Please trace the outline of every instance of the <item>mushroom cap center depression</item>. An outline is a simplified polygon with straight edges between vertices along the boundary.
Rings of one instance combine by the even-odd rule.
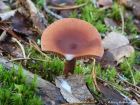
[[[59,32],[60,36],[59,35],[56,37],[54,43],[55,41],[55,44],[63,53],[68,54],[77,54],[85,50],[87,50],[92,47],[93,49],[95,45],[96,46],[95,40],[87,38],[87,36],[83,33],[76,30],[72,30],[70,31],[60,33]]]

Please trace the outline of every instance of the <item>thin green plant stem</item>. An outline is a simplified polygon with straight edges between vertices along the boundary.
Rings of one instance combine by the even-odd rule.
[[[132,73],[131,67],[127,60],[126,61],[126,62],[128,66],[128,68],[131,74],[134,86],[135,84],[136,86],[136,83],[133,72]]]
[[[121,18],[122,24],[122,34],[124,34],[124,19],[123,10],[121,6],[120,7],[119,9]]]

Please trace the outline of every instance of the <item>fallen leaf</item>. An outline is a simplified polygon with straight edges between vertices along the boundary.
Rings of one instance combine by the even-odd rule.
[[[19,48],[13,43],[6,41],[4,42],[0,42],[0,48],[3,52],[1,53],[7,53],[11,55],[12,57],[19,58],[23,58],[22,52],[20,48]]]
[[[102,63],[105,59],[106,64],[107,62],[110,63],[117,62],[117,64],[121,62],[122,62],[125,57],[129,57],[133,52],[134,54],[134,48],[130,45],[129,44],[129,40],[123,35],[119,33],[115,32],[112,32],[108,34],[103,40],[103,45],[105,49],[106,50],[102,59],[103,60]]]
[[[66,79],[64,76],[60,76],[55,79],[55,82],[57,87],[60,88],[61,93],[66,100],[70,103],[74,103],[85,102],[90,101],[90,102],[94,100],[93,96],[91,94],[86,86],[85,81],[84,83],[84,78],[82,76],[78,75],[70,75],[72,76],[68,76]]]
[[[33,35],[33,32],[31,31],[32,23],[29,19],[27,19],[24,15],[19,13],[20,12],[16,12],[14,16],[11,18],[12,26],[13,30],[19,33],[21,33],[27,35]]]
[[[103,40],[103,45],[105,49],[106,51],[106,49],[110,50],[118,48],[122,46],[127,45],[129,44],[129,40],[126,38],[128,37],[126,37],[120,33],[115,32],[111,32],[107,34],[107,35]]]
[[[130,45],[125,45],[127,46],[123,46],[113,50],[109,50],[110,53],[112,53],[114,60],[118,62],[118,63],[122,62],[125,57],[129,57],[133,52],[134,54],[134,48]]]

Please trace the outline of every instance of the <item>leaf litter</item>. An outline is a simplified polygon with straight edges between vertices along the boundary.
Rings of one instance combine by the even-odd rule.
[[[0,55],[6,56],[11,59],[16,58],[24,58],[23,53],[22,55],[23,52],[17,43],[13,42],[12,39],[13,37],[17,39],[24,47],[29,45],[30,44],[25,44],[32,40],[36,41],[43,31],[48,24],[48,19],[50,19],[51,15],[55,17],[51,17],[53,20],[57,20],[54,18],[69,17],[70,17],[71,13],[71,12],[75,11],[80,15],[81,8],[84,6],[80,7],[79,7],[73,10],[69,9],[65,10],[60,10],[48,8],[46,8],[50,11],[46,13],[48,14],[43,14],[45,13],[44,9],[39,10],[39,8],[30,0],[20,1],[22,0],[17,0],[18,4],[11,2],[11,3],[17,6],[15,7],[17,8],[11,9],[10,5],[9,5],[3,1],[0,1],[0,16],[1,20],[0,25]],[[122,33],[116,32],[115,33],[113,29],[119,27],[118,21],[117,21],[111,17],[107,17],[104,21],[108,27],[113,27],[107,32],[105,34],[105,38],[103,39],[103,43],[105,50],[105,52],[104,56],[100,62],[102,66],[107,65],[106,67],[110,66],[111,65],[117,67],[119,63],[120,64],[125,61],[126,57],[131,57],[129,56],[139,49],[139,40],[138,37],[136,43],[135,40],[130,40],[124,35]],[[103,104],[103,103],[115,105],[115,101],[116,103],[120,102],[120,105],[125,103],[129,103],[131,105],[137,105],[137,102],[139,102],[139,93],[133,86],[129,86],[131,91],[133,95],[133,97],[127,96],[123,94],[111,85],[108,85],[106,81],[97,80],[98,87],[100,88],[100,93],[103,94],[103,97],[98,99],[102,100],[98,102]],[[119,0],[120,3],[125,5],[127,8],[131,8],[133,10],[130,12],[136,16],[137,22],[137,28],[140,29],[138,26],[140,21],[139,18],[139,1],[135,0]],[[45,7],[49,6],[52,7],[57,7],[57,8],[61,7],[63,8],[67,6],[71,7],[74,6],[78,6],[75,2],[75,0],[48,0],[50,1],[45,4]],[[88,89],[89,88],[86,88],[87,85],[83,79],[83,84],[80,85],[76,82],[80,81],[79,79],[77,80],[71,80],[72,83],[66,83],[62,81],[68,88],[68,84],[70,85],[78,85],[74,89],[71,87],[73,94],[72,95],[71,100],[72,98],[79,101],[76,102],[80,102],[81,98],[77,99],[76,95],[76,99],[74,94],[78,94],[84,92],[83,90],[79,92],[78,92],[81,87],[85,86],[87,92],[85,93],[90,93]],[[99,4],[100,7],[97,6],[99,9],[102,8],[107,10],[111,8],[114,2],[115,1],[109,0],[100,0],[91,3],[98,4]],[[62,92],[63,90],[63,85],[61,88],[60,84],[56,83]],[[89,96],[96,99],[92,92]],[[68,93],[66,93],[67,97],[66,95],[67,100],[69,100]],[[137,66],[133,66],[139,69],[138,64]],[[125,85],[130,83],[123,82]],[[69,78],[76,78],[76,76],[75,76]],[[80,96],[79,94],[79,97],[81,97],[85,94],[83,94]],[[88,7],[89,4],[84,5]],[[57,80],[56,80],[57,82],[61,82]],[[40,50],[38,51],[42,53]],[[111,29],[112,32],[110,32]],[[135,99],[132,98],[135,97]]]

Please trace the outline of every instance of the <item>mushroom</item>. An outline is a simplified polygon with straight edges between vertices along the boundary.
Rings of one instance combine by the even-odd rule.
[[[63,18],[65,19],[58,20],[47,27],[43,33],[41,39],[41,47],[44,52],[52,52],[57,54],[66,59],[65,63],[64,72],[65,76],[68,76],[69,73],[74,73],[75,63],[76,65],[76,60],[82,58],[88,58],[92,57],[96,58],[100,58],[103,56],[104,50],[101,41],[100,35],[96,29],[96,28],[87,22],[79,19],[71,18]]]

